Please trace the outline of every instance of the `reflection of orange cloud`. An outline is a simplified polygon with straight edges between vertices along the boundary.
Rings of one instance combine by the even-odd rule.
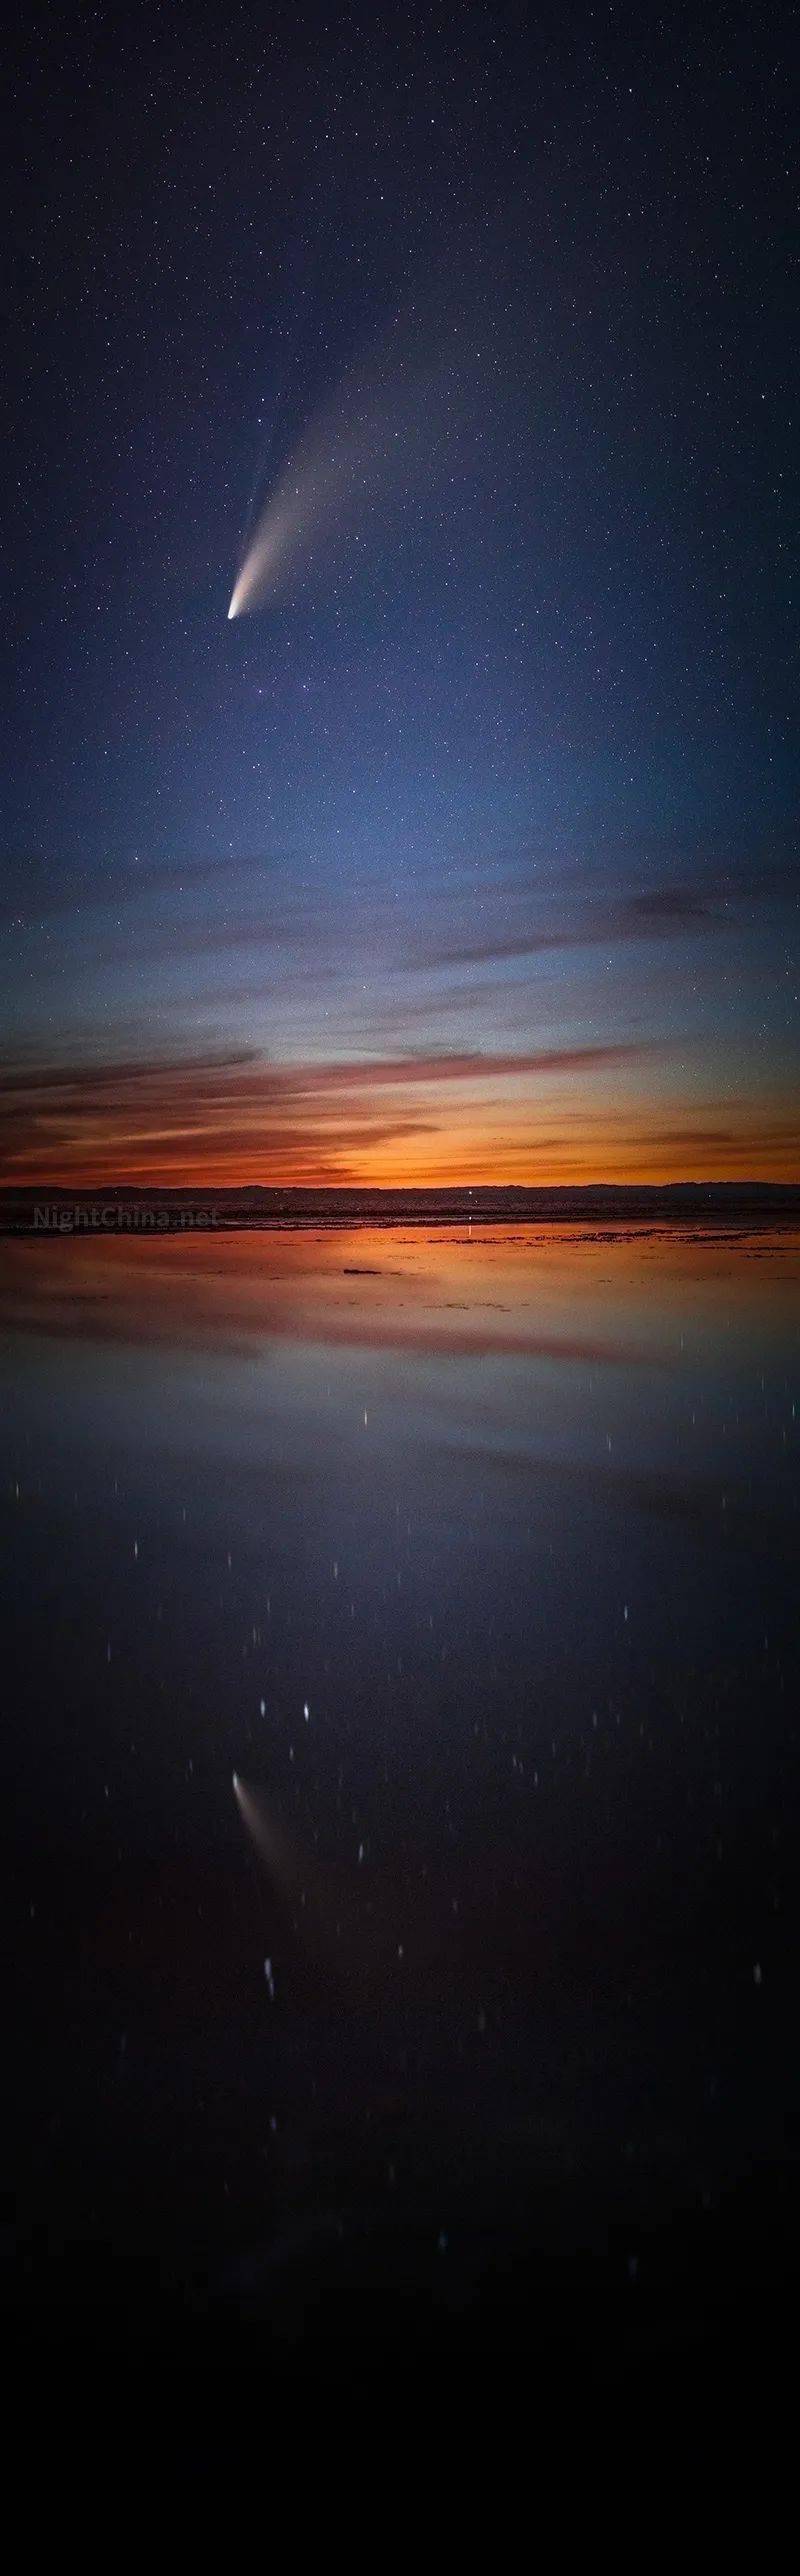
[[[0,1078],[0,1167],[5,1182],[96,1187],[113,1181],[135,1185],[435,1186],[651,1181],[715,1176],[793,1179],[797,1172],[799,1124],[785,1101],[696,1105],[664,1094],[664,1067],[655,1081],[655,1049],[623,1043],[486,1054],[413,1052],[383,1058],[273,1064],[251,1052],[56,1066],[20,1063]]]
[[[5,1329],[43,1336],[248,1353],[291,1342],[481,1363],[490,1356],[560,1367],[669,1366],[675,1354],[675,1313],[691,1288],[692,1314],[718,1317],[720,1288],[744,1317],[764,1298],[763,1256],[771,1248],[770,1317],[790,1329],[796,1312],[800,1259],[800,1230],[752,1238],[761,1259],[748,1261],[748,1235],[738,1238],[735,1259],[723,1234],[676,1228],[548,1225],[479,1228],[469,1238],[463,1223],[456,1227],[360,1227],[151,1237],[101,1234],[0,1241],[0,1294]]]

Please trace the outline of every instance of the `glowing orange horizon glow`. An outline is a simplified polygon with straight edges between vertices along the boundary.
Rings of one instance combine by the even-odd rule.
[[[519,1056],[454,1054],[273,1063],[252,1052],[17,1068],[5,1084],[3,1186],[99,1188],[117,1183],[136,1187],[442,1189],[509,1185],[549,1187],[730,1178],[793,1181],[800,1167],[800,1125],[793,1100],[776,1086],[748,1099],[721,1085],[701,1099],[677,1093],[668,1060],[645,1045],[548,1047]]]
[[[41,1188],[88,1190],[124,1186],[137,1189],[198,1189],[439,1190],[516,1187],[541,1188],[643,1185],[729,1179],[799,1183],[800,1169],[796,1130],[787,1123],[785,1135],[752,1127],[737,1137],[695,1138],[690,1124],[670,1147],[660,1146],[644,1132],[621,1135],[612,1127],[589,1145],[529,1134],[495,1152],[490,1136],[458,1136],[365,1146],[355,1152],[349,1139],[339,1151],[334,1137],[296,1149],[291,1144],[265,1151],[200,1136],[175,1144],[165,1137],[121,1141],[118,1135],[93,1139],[91,1146],[71,1141],[56,1153],[25,1156],[0,1168],[0,1184],[5,1190]]]

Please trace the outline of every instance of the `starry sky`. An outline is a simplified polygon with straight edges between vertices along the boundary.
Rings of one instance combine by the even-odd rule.
[[[799,1156],[792,551],[792,86],[789,13],[770,8],[356,8],[156,7],[29,10],[12,59],[12,215],[6,295],[6,682],[3,699],[1,1174],[4,1181],[432,1184],[797,1176]]]

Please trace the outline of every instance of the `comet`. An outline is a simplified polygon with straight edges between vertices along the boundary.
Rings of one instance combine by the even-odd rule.
[[[404,345],[396,325],[366,363],[343,379],[325,407],[314,417],[279,473],[247,543],[227,612],[229,623],[264,606],[284,588],[302,585],[340,565],[342,556],[363,561],[363,550],[379,543],[399,516],[444,485],[451,486],[468,453],[473,457],[481,444],[476,386],[469,394],[461,349],[452,331],[431,353]]]

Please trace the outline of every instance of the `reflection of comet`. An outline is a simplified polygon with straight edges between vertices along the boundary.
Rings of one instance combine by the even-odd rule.
[[[238,1774],[233,1773],[233,1789],[243,1822],[270,1876],[285,1901],[292,1900],[296,1894],[299,1869],[284,1839],[271,1820],[264,1800],[248,1787]]]
[[[585,1941],[587,1977],[595,1934],[591,1919],[577,1930],[576,1899],[570,1876],[535,1879],[519,1870],[519,1851],[512,1841],[499,1857],[494,1845],[462,1856],[455,1898],[450,1856],[433,1868],[411,1865],[406,1848],[395,1848],[394,1861],[375,1870],[360,1847],[330,1863],[295,1844],[263,1793],[233,1774],[233,1789],[242,1821],[262,1864],[284,1922],[278,1927],[270,1910],[270,1933],[290,1929],[310,1974],[331,1997],[369,2015],[398,2005],[414,1993],[419,2009],[439,2011],[444,1998],[473,1999],[475,2012],[483,2012],[487,1992],[497,1990],[507,2011],[511,1991],[530,1999],[538,1994],[545,1963],[562,1962],[566,1943]],[[264,1970],[270,1984],[272,1960]]]
[[[264,1867],[274,1893],[299,1931],[301,1922],[307,1946],[317,1953],[330,1948],[332,1934],[339,1938],[340,1925],[331,1923],[319,1879],[319,1872],[309,1866],[281,1825],[276,1822],[265,1798],[234,1773],[232,1784],[242,1821]]]
[[[476,440],[476,394],[468,403],[460,356],[457,364],[452,341],[433,358],[399,348],[397,334],[390,334],[370,364],[347,378],[307,430],[280,473],[248,543],[227,611],[230,621],[259,607],[292,577],[306,578],[324,553],[325,562],[349,533],[360,547],[365,544],[370,520],[379,512],[382,533],[388,516],[454,476],[468,421],[473,448]]]
[[[382,1918],[376,1919],[371,1873],[361,1867],[363,1845],[348,1866],[331,1867],[304,1853],[277,1819],[266,1797],[234,1772],[232,1785],[241,1818],[267,1875],[271,1889],[311,1965],[354,1990],[384,1978],[388,1963],[404,1954]],[[407,1908],[407,1882],[403,1875],[403,1913]],[[389,1900],[391,1909],[397,1901],[396,1890]]]

